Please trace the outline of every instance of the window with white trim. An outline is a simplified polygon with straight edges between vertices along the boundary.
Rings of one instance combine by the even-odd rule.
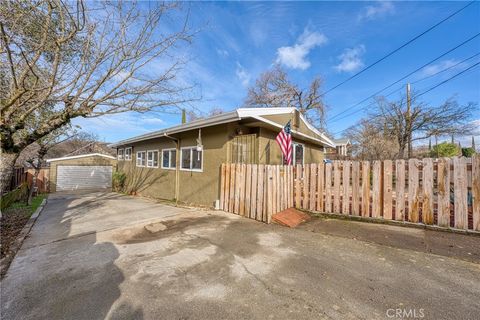
[[[136,162],[136,166],[139,167],[145,167],[146,163],[146,152],[144,151],[140,151],[138,152],[137,153]]]
[[[185,148],[181,148],[180,158],[181,168],[183,170],[198,171],[202,171],[203,169],[203,151],[201,151],[197,150],[197,147],[183,147]]]
[[[130,146],[129,148],[125,148],[125,150],[124,159],[128,161],[131,161],[132,157],[132,149]]]
[[[152,168],[158,168],[158,162],[159,154],[158,150],[151,150],[147,151],[147,167]]]
[[[163,149],[162,152],[162,166],[160,166],[164,169],[172,169],[176,168],[176,149]]]
[[[292,165],[303,165],[304,163],[304,145],[299,143],[295,143],[295,141],[292,145]],[[282,153],[282,162],[285,166],[287,164],[286,161]]]
[[[124,149],[118,149],[117,154],[117,159],[119,160],[123,160],[124,158]]]

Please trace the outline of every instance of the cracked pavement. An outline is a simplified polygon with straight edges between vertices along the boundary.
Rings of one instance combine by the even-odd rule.
[[[411,238],[412,232],[408,228],[388,229],[389,234],[395,230],[395,238],[382,242],[382,236],[369,241],[368,232],[349,237],[346,232],[329,233],[317,220],[315,228],[288,229],[277,225],[267,225],[226,213],[168,206],[144,199],[109,193],[53,194],[1,283],[1,319],[359,319],[389,319],[387,310],[394,309],[423,311],[424,319],[474,319],[480,314],[480,264],[448,254],[447,250],[434,250],[435,255],[412,245],[404,246],[398,244]],[[468,237],[468,245],[480,246],[480,237]],[[349,228],[362,228],[353,223]]]

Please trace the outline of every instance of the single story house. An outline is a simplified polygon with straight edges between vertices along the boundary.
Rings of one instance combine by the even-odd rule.
[[[117,149],[118,170],[126,174],[126,187],[127,191],[153,198],[176,200],[180,202],[212,207],[219,197],[220,173],[221,163],[283,164],[283,156],[275,139],[277,135],[290,120],[294,145],[293,150],[293,160],[295,164],[314,163],[324,160],[325,147],[335,148],[335,144],[324,134],[320,132],[306,120],[304,116],[294,108],[241,108],[234,111],[221,114],[138,136],[115,143],[110,146]]]

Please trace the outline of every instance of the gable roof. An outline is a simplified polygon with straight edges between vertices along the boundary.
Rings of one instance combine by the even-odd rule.
[[[264,116],[282,114],[290,114],[295,112],[295,108],[290,108],[280,107],[278,108],[240,108],[233,111],[220,114],[204,119],[197,120],[183,124],[137,136],[135,137],[119,141],[110,145],[110,147],[117,147],[127,144],[160,137],[165,137],[169,135],[210,126],[238,121],[250,118],[272,125],[280,129],[284,127],[282,125],[264,118]],[[335,147],[335,143],[324,134],[319,131],[312,125],[308,122],[302,114],[300,114],[300,118],[310,130],[316,134],[319,138],[310,136],[292,129],[292,133],[295,135],[302,136],[331,147]]]
[[[346,145],[350,144],[350,140],[347,138],[342,138],[338,139],[335,139],[333,140],[334,142],[337,146],[340,145]]]
[[[103,157],[111,159],[117,159],[114,157],[109,155],[97,153],[92,153],[90,154],[86,154],[73,156],[69,156],[58,158],[47,159],[46,161],[49,162],[59,161],[66,160],[82,158],[88,157],[95,156]]]

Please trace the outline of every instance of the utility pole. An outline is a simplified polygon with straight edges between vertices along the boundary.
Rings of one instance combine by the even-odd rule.
[[[409,133],[408,134],[407,154],[407,158],[410,159],[412,154],[412,139],[411,126],[412,128],[411,121],[411,102],[410,83],[407,83],[406,89],[407,91],[407,105],[406,126]]]

